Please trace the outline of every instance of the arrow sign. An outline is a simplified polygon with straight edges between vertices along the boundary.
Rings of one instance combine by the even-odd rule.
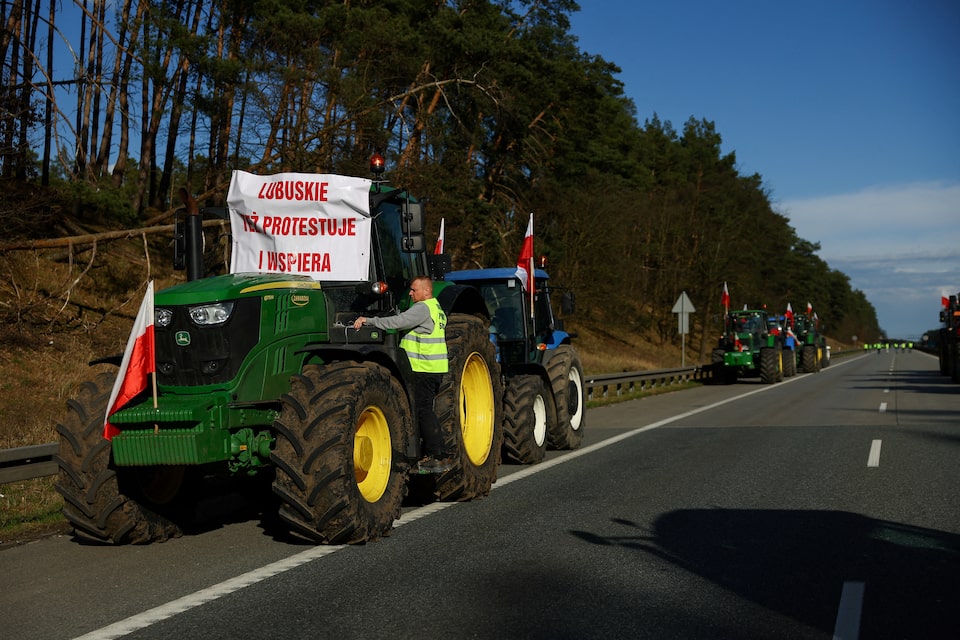
[[[695,308],[684,290],[673,307],[672,312],[678,314],[678,331],[681,335],[682,340],[681,345],[682,361],[681,366],[685,366],[685,336],[689,331],[689,317],[690,313],[695,312]]]
[[[683,314],[687,313],[691,313],[696,311],[690,299],[684,290],[678,299],[672,309],[672,313],[679,313]]]

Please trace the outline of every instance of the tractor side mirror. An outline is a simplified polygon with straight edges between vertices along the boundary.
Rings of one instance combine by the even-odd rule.
[[[572,315],[575,311],[575,294],[571,291],[565,291],[561,297],[561,310],[564,315]]]

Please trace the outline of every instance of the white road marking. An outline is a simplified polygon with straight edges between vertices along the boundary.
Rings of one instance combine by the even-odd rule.
[[[882,413],[886,412],[887,407],[887,403],[886,402],[882,402],[879,407],[879,412]]]
[[[873,440],[869,452],[867,466],[870,467],[878,467],[880,458],[881,446],[881,440],[877,439],[878,440]]]
[[[865,586],[863,582],[848,582],[844,582],[833,636],[833,640],[858,640]]]
[[[77,637],[73,640],[112,640],[142,629],[276,575],[344,549],[348,545],[332,546],[318,546],[185,596]],[[765,385],[760,388],[641,427],[595,444],[529,467],[498,480],[491,489],[498,489],[513,482],[640,434],[758,393],[770,390],[806,378],[798,375],[775,385]],[[464,503],[435,503],[412,510],[394,523],[394,528],[440,511]],[[860,358],[852,358],[830,368],[834,370]]]

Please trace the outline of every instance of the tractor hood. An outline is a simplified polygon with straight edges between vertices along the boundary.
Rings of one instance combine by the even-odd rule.
[[[264,291],[273,290],[307,289],[318,290],[322,285],[308,276],[277,274],[241,273],[200,279],[191,281],[156,292],[155,301],[156,306],[168,306],[216,302],[254,296],[262,296]]]

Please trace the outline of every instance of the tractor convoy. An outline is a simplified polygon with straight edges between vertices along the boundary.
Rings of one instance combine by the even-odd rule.
[[[203,209],[183,190],[174,238],[173,267],[186,270],[186,282],[154,292],[150,282],[125,353],[92,361],[99,371],[81,385],[57,428],[59,437],[57,489],[64,499],[63,513],[81,539],[118,544],[159,542],[182,534],[197,518],[199,502],[209,484],[234,486],[277,515],[283,528],[318,544],[364,543],[388,535],[408,498],[462,502],[489,494],[501,461],[532,465],[543,460],[547,449],[577,449],[583,441],[586,396],[581,358],[551,304],[552,285],[545,269],[532,266],[532,214],[523,252],[530,266],[452,271],[447,254],[426,252],[424,209],[417,197],[382,180],[383,160],[372,161],[373,180],[321,173],[260,175],[234,171],[225,209]],[[815,372],[828,363],[828,351],[813,318],[771,317],[763,308],[725,313],[724,333],[712,355],[713,378],[727,383],[752,375],[769,384],[801,371]],[[446,318],[445,337],[448,366],[433,407],[455,457],[436,473],[416,463],[423,455],[411,365],[398,332],[353,324],[358,317],[395,315],[413,305],[408,286],[416,276],[430,274],[434,295]],[[209,275],[204,265],[204,215],[230,218],[232,245],[228,274]],[[958,310],[952,296],[943,361],[956,377]],[[573,312],[573,292],[564,291],[559,304],[565,315]]]
[[[119,544],[161,541],[180,535],[195,515],[200,483],[215,480],[270,489],[259,498],[275,508],[285,528],[318,544],[362,543],[389,534],[408,494],[431,500],[464,501],[487,495],[496,479],[502,450],[511,461],[530,463],[542,460],[544,445],[571,450],[581,444],[584,420],[583,376],[579,357],[551,311],[546,273],[538,272],[533,308],[519,291],[520,281],[496,270],[442,278],[450,258],[426,253],[423,206],[414,196],[381,180],[383,159],[374,159],[374,179],[291,173],[261,176],[235,171],[228,196],[233,247],[229,274],[207,276],[203,260],[203,211],[184,191],[174,246],[174,265],[187,270],[187,281],[146,296],[136,324],[153,337],[153,349],[138,359],[113,355],[91,364],[112,366],[81,385],[57,428],[59,439],[57,489],[64,499],[64,514],[80,538]],[[437,474],[419,474],[416,463],[422,453],[409,361],[396,332],[352,325],[357,316],[391,315],[410,307],[408,285],[416,275],[433,275],[435,296],[447,318],[445,333],[449,366],[433,407],[456,451],[452,468]],[[153,383],[136,386],[130,399],[123,396],[136,369]],[[519,325],[508,327],[506,317],[515,311]]]
[[[746,309],[739,311],[727,312],[724,317],[724,331],[711,355],[714,380],[728,385],[743,377],[759,377],[762,383],[771,385],[799,372],[816,373],[829,364],[829,352],[816,315],[811,313],[794,317],[792,311],[780,316],[771,316],[763,309]]]

